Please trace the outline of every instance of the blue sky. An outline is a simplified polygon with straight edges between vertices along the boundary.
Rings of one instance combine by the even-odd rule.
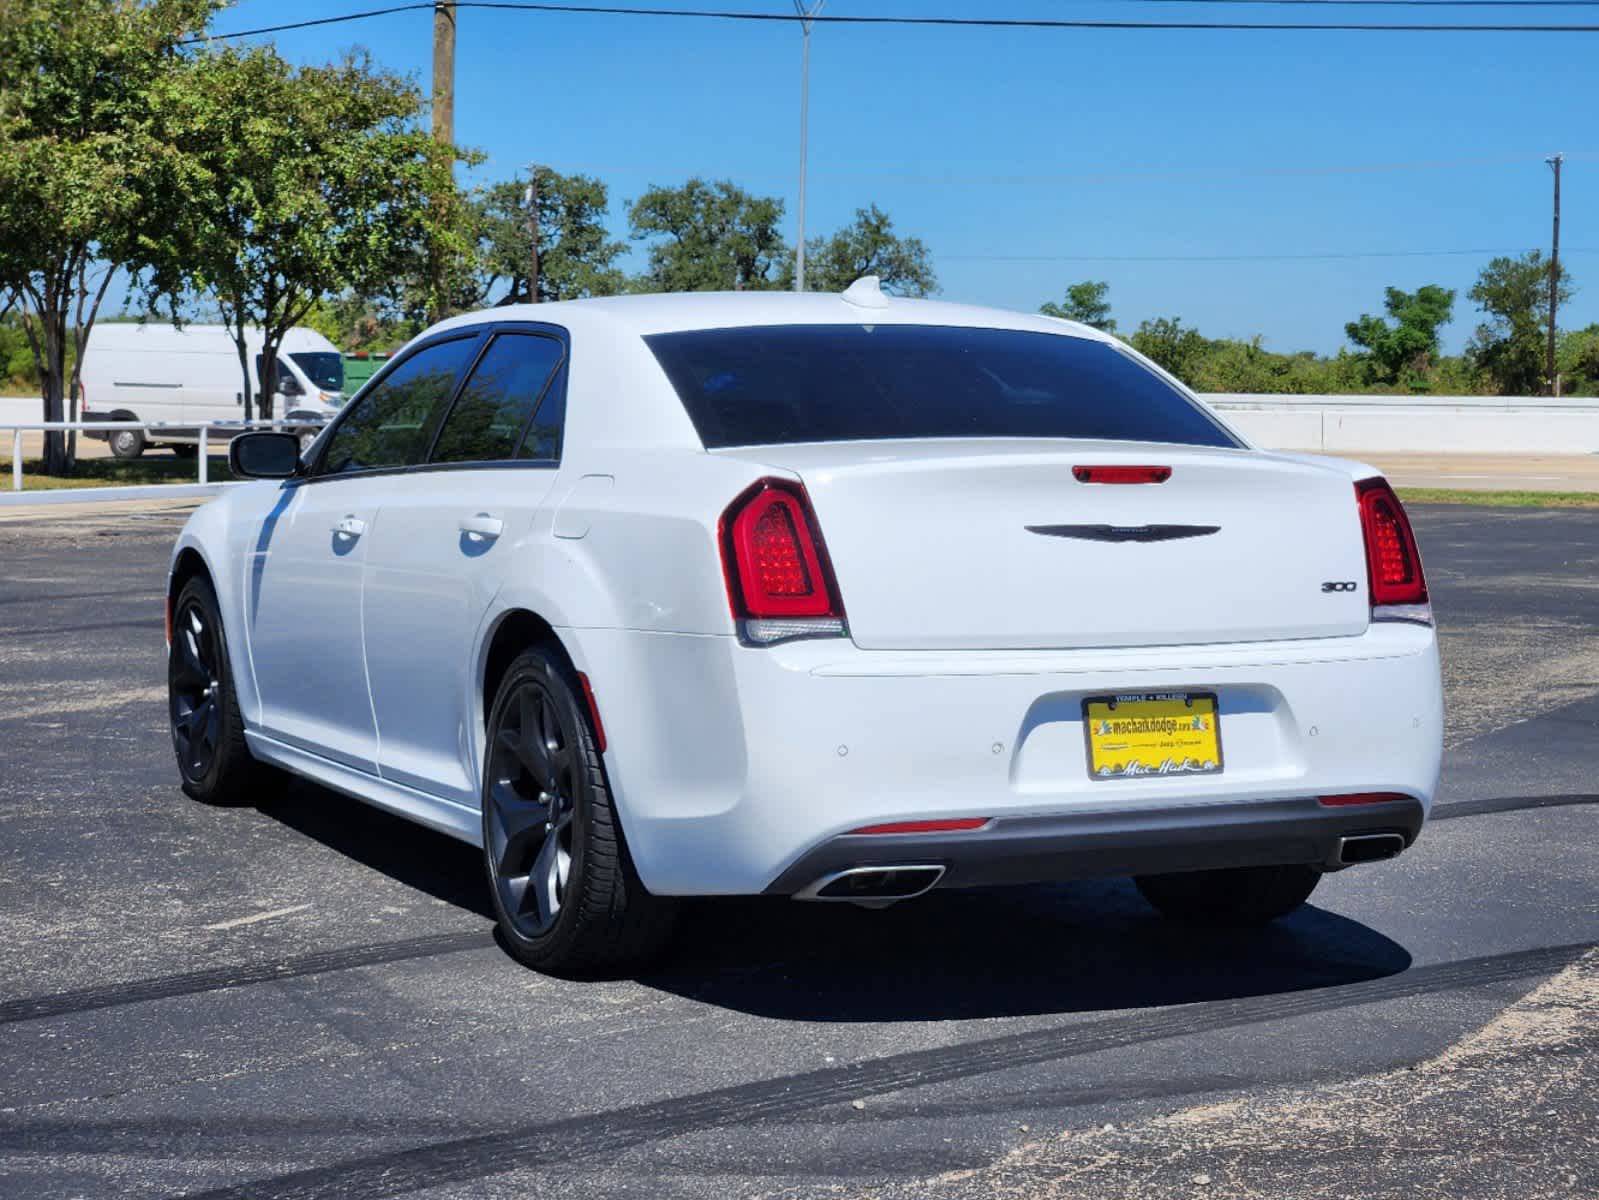
[[[1549,245],[1551,174],[1542,157],[1565,151],[1562,249],[1580,292],[1560,320],[1567,329],[1599,321],[1599,100],[1579,64],[1599,49],[1599,35],[1026,31],[817,26],[812,40],[808,233],[830,232],[872,201],[933,249],[944,298],[1031,311],[1079,278],[1105,279],[1123,331],[1149,316],[1178,316],[1211,336],[1262,337],[1270,349],[1336,351],[1345,321],[1381,308],[1383,287],[1438,283],[1461,291],[1445,346],[1459,350],[1478,320],[1464,294],[1490,253]],[[599,176],[610,186],[613,226],[625,234],[625,204],[653,183],[677,183],[695,172],[785,198],[792,242],[797,184],[800,33],[793,25],[462,10],[458,21],[456,138],[489,156],[473,179],[513,176],[530,160]],[[825,13],[1201,20],[1591,23],[1584,9],[1304,8],[1076,0],[830,0]],[[360,44],[388,67],[430,80],[432,14],[416,12],[274,36],[281,51],[296,61],[320,61]],[[214,22],[219,33],[378,6],[362,0],[242,0]],[[790,0],[715,0],[704,6],[791,13]],[[1234,256],[1376,253],[1394,257],[1254,260]],[[670,7],[664,0],[632,0],[635,7]]]

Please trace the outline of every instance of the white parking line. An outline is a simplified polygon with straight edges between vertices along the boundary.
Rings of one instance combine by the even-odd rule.
[[[222,931],[304,911],[312,906],[308,903],[255,914],[203,926],[207,931]]]

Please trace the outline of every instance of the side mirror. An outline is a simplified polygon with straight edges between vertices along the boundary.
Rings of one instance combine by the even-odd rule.
[[[284,479],[296,476],[301,470],[299,439],[294,433],[271,431],[258,431],[238,434],[229,442],[229,466],[233,474],[238,478]]]
[[[287,397],[296,397],[304,395],[304,391],[298,380],[293,375],[280,371],[276,385],[278,394]]]

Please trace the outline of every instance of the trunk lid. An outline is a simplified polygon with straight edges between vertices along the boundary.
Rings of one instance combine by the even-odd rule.
[[[981,441],[838,442],[718,451],[719,455],[796,473],[806,485],[837,577],[852,639],[865,649],[1003,649],[1173,645],[1348,636],[1364,632],[1370,619],[1365,555],[1352,482],[1339,468],[1246,450],[1215,450],[1152,444]],[[1173,469],[1163,484],[1091,484],[1074,479],[1074,466],[1157,465]]]

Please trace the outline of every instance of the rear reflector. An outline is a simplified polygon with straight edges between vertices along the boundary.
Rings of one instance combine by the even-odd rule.
[[[803,636],[842,636],[844,612],[820,532],[803,485],[789,480],[761,479],[731,504],[719,522],[724,573],[733,615],[745,640],[762,645]]]
[[[1078,482],[1104,484],[1142,484],[1163,483],[1171,477],[1172,468],[1164,466],[1084,466],[1073,466],[1073,474]]]
[[[1371,792],[1324,796],[1319,797],[1319,803],[1324,806],[1348,806],[1413,800],[1406,794],[1382,792]]]
[[[586,673],[579,672],[578,677],[593,727],[597,751],[602,754],[607,750],[606,735],[592,687]]]
[[[921,833],[967,831],[978,829],[988,824],[990,817],[926,820],[891,823],[868,826],[849,831],[851,835],[907,834]]]
[[[1357,482],[1355,487],[1365,545],[1373,620],[1417,620],[1431,623],[1429,599],[1420,556],[1411,526],[1402,504],[1385,479],[1377,477]]]

